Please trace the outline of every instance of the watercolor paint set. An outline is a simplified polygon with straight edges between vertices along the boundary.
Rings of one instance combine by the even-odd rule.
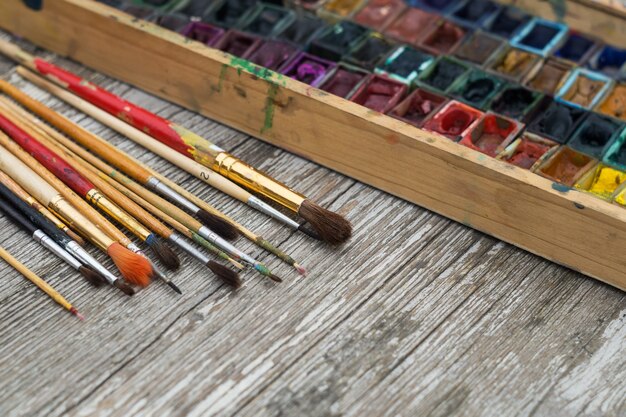
[[[52,40],[42,32],[30,32],[0,14],[0,26],[94,68],[316,162],[517,245],[611,283],[626,281],[625,269],[616,253],[591,249],[584,242],[591,237],[617,248],[626,244],[626,183],[617,180],[626,170],[626,45],[622,37],[598,24],[592,28],[568,15],[562,22],[494,1],[440,0],[299,0],[279,1],[231,0],[199,1],[136,0],[76,3],[70,0],[58,0],[62,6],[35,11],[12,0],[6,16],[18,11],[25,21],[47,15],[54,21],[72,21],[71,36]],[[537,217],[550,218],[556,233],[534,227]],[[604,14],[608,26],[621,28],[626,16]],[[579,256],[592,250],[603,267]],[[107,60],[109,47],[116,47],[115,64]],[[72,41],[90,46],[73,50]],[[615,171],[614,182],[606,180]]]

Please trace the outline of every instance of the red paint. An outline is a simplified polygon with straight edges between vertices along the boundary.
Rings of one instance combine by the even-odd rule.
[[[46,168],[75,192],[84,197],[90,190],[96,187],[77,172],[63,159],[58,155],[47,148],[20,128],[0,114],[0,128],[20,146]]]
[[[355,102],[376,111],[382,112],[386,112],[393,108],[403,97],[407,90],[407,85],[380,75],[371,75],[352,96],[351,101]]]
[[[521,125],[514,121],[503,117],[492,114],[486,114],[472,130],[465,134],[459,143],[470,148],[494,157],[502,150],[501,146],[518,133],[521,129]]]
[[[439,133],[451,139],[455,140],[469,128],[481,117],[483,113],[471,107],[455,101],[451,101],[446,105],[436,114],[425,122],[423,128],[427,130]]]
[[[45,76],[58,80],[68,89],[92,104],[146,133],[180,153],[191,158],[192,148],[186,144],[177,132],[171,126],[171,122],[119,97],[96,85],[89,82],[74,74],[44,60],[35,57],[34,63],[38,72]]]
[[[507,161],[507,162],[525,169],[529,169],[549,150],[557,144],[550,145],[547,143],[542,143],[534,141],[527,137],[523,137],[512,156]]]

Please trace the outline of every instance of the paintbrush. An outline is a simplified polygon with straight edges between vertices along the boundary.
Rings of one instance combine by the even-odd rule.
[[[0,255],[5,261],[38,287],[57,303],[81,320],[85,319],[72,304],[71,304],[59,293],[50,285],[21,263],[4,249],[3,247],[0,247]]]
[[[343,243],[351,237],[352,226],[345,218],[320,206],[314,202],[240,160],[206,139],[181,126],[160,117],[86,80],[45,60],[33,56],[8,41],[2,40],[0,44],[0,52],[11,58],[58,85],[65,88],[89,102],[142,131],[147,132],[153,137],[174,150],[194,160],[236,183],[277,203],[298,215],[308,222],[315,232],[311,234],[333,244]]]
[[[77,271],[90,283],[95,286],[99,286],[103,284],[103,279],[95,272],[90,268],[85,266],[60,246],[49,236],[34,224],[21,213],[6,199],[5,194],[10,192],[7,188],[0,184],[0,194],[3,196],[0,199],[0,210],[18,226],[31,236],[37,242],[49,250]]]
[[[82,246],[85,244],[84,239],[70,229],[56,216],[52,212],[42,205],[7,175],[0,171],[0,183],[3,184],[14,194],[29,205],[66,234],[72,240]]]
[[[26,151],[77,194],[83,197],[123,225],[150,247],[166,266],[176,268],[181,264],[177,255],[153,233],[112,202],[92,183],[74,169],[72,165],[58,154],[48,148],[46,144],[42,143],[44,139],[33,131],[29,132],[24,131],[29,128],[23,125],[19,126],[20,122],[6,112],[0,115],[0,128]]]
[[[44,180],[34,171],[4,147],[0,146],[0,169],[9,175],[32,195],[63,219],[67,223],[79,230],[83,236],[87,237],[98,247],[109,255],[122,274],[125,279],[132,283],[144,283],[149,282],[149,277],[152,272],[151,264],[143,257],[130,251],[90,222],[91,221],[80,212],[58,191]],[[105,277],[109,282],[129,295],[134,294],[134,290],[116,277],[110,277],[106,275]],[[0,133],[0,140],[9,141],[4,133]]]
[[[306,275],[306,270],[287,254],[277,248],[265,239],[239,224],[200,199],[130,156],[120,151],[98,136],[87,131],[51,109],[4,81],[0,80],[0,89],[22,105],[84,146],[140,183],[175,200],[193,212],[202,210],[218,216],[231,223],[247,238],[259,246],[272,253],[298,270],[302,275]],[[103,171],[118,178],[119,173],[113,173],[113,168],[100,166],[98,160],[64,137],[55,137],[55,139]],[[4,98],[0,98],[0,100],[19,112],[27,114],[24,110]],[[50,131],[49,127],[35,118],[35,122],[45,130]],[[43,79],[38,79],[42,82],[52,85]]]

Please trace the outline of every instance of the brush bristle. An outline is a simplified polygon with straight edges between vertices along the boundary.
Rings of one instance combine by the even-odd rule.
[[[166,244],[160,239],[156,237],[153,237],[146,240],[146,242],[152,249],[161,262],[164,264],[167,269],[172,270],[176,270],[180,268],[181,263],[179,258],[177,254]]]
[[[197,216],[201,222],[213,231],[223,238],[227,240],[233,240],[237,238],[239,234],[238,230],[232,224],[225,220],[204,210],[199,210]]]
[[[306,222],[299,225],[298,230],[304,233],[310,237],[317,240],[323,240],[321,236],[314,230],[310,227],[308,225]]]
[[[114,286],[119,289],[126,294],[126,295],[131,296],[135,295],[136,291],[122,280],[118,279],[112,283]]]
[[[68,236],[69,237],[81,246],[85,246],[85,242],[83,238],[71,230],[67,228],[66,233]]]
[[[294,263],[293,266],[298,272],[301,275],[305,277],[307,276],[307,270],[303,267],[300,265],[296,263]]]
[[[352,225],[344,218],[340,215],[323,208],[317,204],[309,200],[304,200],[299,209],[299,215],[308,222],[315,231],[325,242],[336,245],[346,242],[352,236]]]
[[[132,252],[116,242],[110,246],[107,251],[109,255],[123,276],[130,284],[137,285],[141,287],[146,287],[150,282],[150,278],[153,273],[153,269],[148,259]]]
[[[209,261],[206,266],[221,279],[228,284],[232,286],[237,289],[241,287],[242,282],[238,273],[214,261]]]
[[[92,285],[96,287],[102,286],[105,282],[103,278],[96,272],[90,268],[83,265],[78,268],[78,272]]]

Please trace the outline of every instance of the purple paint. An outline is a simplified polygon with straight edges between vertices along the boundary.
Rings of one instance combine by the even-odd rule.
[[[249,60],[254,63],[275,71],[279,69],[282,65],[298,52],[297,46],[284,42],[271,40],[265,42],[250,56]]]
[[[393,108],[403,97],[407,90],[407,86],[404,84],[381,75],[370,75],[368,78],[354,94],[350,100],[376,111],[382,112],[386,112]]]
[[[348,98],[350,94],[359,84],[362,81],[367,77],[368,73],[355,68],[352,68],[341,65],[339,65],[332,74],[330,74],[328,78],[320,87],[322,90],[343,98]]]
[[[215,45],[224,34],[226,32],[222,29],[206,23],[200,22],[190,22],[181,32],[182,35],[186,37],[200,42],[206,45],[211,46]]]
[[[418,88],[389,112],[388,114],[393,117],[415,126],[420,127],[427,118],[438,110],[447,100],[446,98],[437,94]]]
[[[216,48],[238,57],[247,59],[261,43],[261,39],[255,36],[234,30],[229,30],[215,45]]]
[[[327,73],[337,65],[330,61],[305,53],[300,53],[285,64],[283,66],[280,70],[281,73],[297,80],[316,87],[321,83]]]

